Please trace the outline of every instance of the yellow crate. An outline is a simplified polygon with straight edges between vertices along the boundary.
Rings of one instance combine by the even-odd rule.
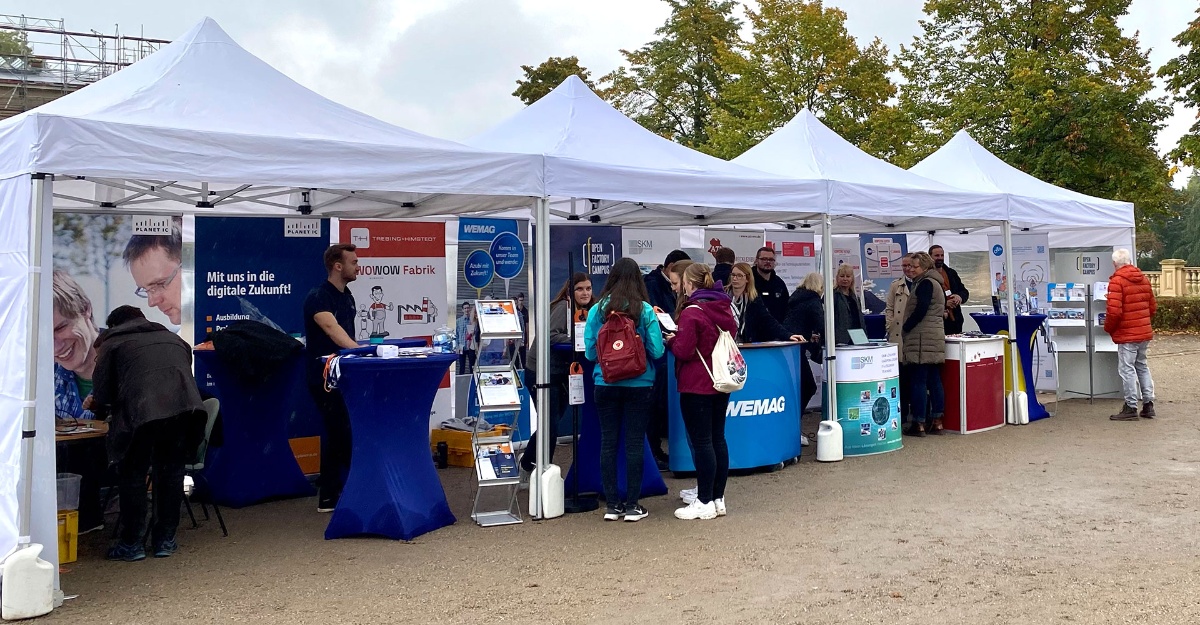
[[[59,511],[57,516],[59,548],[59,562],[63,564],[75,562],[77,558],[78,529],[78,511]]]
[[[430,431],[430,441],[431,453],[436,456],[438,442],[446,442],[448,449],[448,462],[449,466],[468,467],[474,467],[474,456],[471,444],[471,433],[462,431],[438,429]],[[497,436],[507,435],[509,429],[505,426],[498,426],[488,435]]]

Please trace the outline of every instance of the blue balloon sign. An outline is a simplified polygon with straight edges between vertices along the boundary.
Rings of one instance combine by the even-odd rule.
[[[491,283],[495,274],[495,265],[492,258],[486,250],[476,250],[469,254],[465,262],[464,269],[465,279],[472,288],[483,289]]]
[[[524,266],[524,248],[518,237],[510,232],[505,232],[496,236],[490,247],[490,255],[494,263],[495,273],[502,279],[509,280],[519,276]]]

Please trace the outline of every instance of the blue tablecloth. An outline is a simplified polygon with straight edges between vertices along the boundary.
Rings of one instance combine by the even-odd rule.
[[[731,469],[748,469],[772,466],[800,457],[801,451],[800,365],[808,366],[798,343],[746,345],[740,347],[750,374],[744,389],[730,395],[726,426],[726,439],[729,450]],[[676,378],[673,373],[668,376],[670,467],[674,472],[691,472],[695,470],[692,453],[680,409]],[[674,373],[674,356],[670,355],[669,368]]]
[[[1046,314],[1016,315],[1017,337],[1017,347],[1021,360],[1024,383],[1028,401],[1029,420],[1034,421],[1048,417],[1049,413],[1040,403],[1037,398],[1035,379],[1032,368],[1034,340],[1047,318]],[[970,313],[982,332],[988,334],[1008,334],[1008,316],[983,313]]]
[[[202,365],[213,379],[215,394],[221,402],[223,445],[209,449],[205,465],[204,476],[210,488],[213,500],[219,504],[234,507],[241,507],[272,499],[312,496],[315,492],[301,470],[288,441],[287,430],[289,419],[300,402],[313,402],[304,387],[304,358],[299,355],[266,381],[254,382],[235,376],[221,363],[214,350],[200,350],[195,352],[196,365]]]
[[[579,493],[604,493],[600,477],[600,428],[594,400],[594,381],[593,374],[595,363],[583,359],[585,390],[585,403],[580,406],[580,433],[578,441],[578,455],[567,475],[565,488],[568,496],[575,495],[573,472],[579,471],[578,481]],[[648,440],[644,440],[644,450],[642,488],[641,493],[642,497],[663,495],[667,493],[667,488],[654,460]],[[626,482],[624,431],[622,427],[617,452],[617,494],[623,499],[627,495]]]
[[[865,331],[869,339],[876,340],[887,340],[886,316],[882,314],[864,314],[865,326]]]
[[[338,382],[350,416],[353,445],[351,465],[341,497],[325,532],[326,539],[366,534],[406,540],[454,523],[456,519],[450,510],[430,452],[429,417],[440,382],[457,358],[457,354],[431,354],[421,358],[343,358],[340,362],[341,377]]]

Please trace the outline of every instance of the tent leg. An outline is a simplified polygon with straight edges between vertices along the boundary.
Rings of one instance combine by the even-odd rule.
[[[536,372],[536,405],[543,409],[538,410],[538,431],[542,434],[537,437],[536,456],[536,467],[531,477],[530,492],[530,515],[536,519],[543,518],[543,495],[541,491],[542,475],[549,462],[549,450],[556,442],[547,435],[550,431],[549,390],[548,365],[550,361],[549,327],[550,271],[549,239],[550,235],[549,198],[537,198],[535,210],[535,241],[534,304],[535,332],[538,362],[542,364]]]
[[[1010,365],[1012,380],[1012,400],[1010,404],[1012,408],[1012,423],[1019,423],[1017,416],[1021,412],[1017,404],[1018,392],[1018,382],[1021,370],[1016,327],[1016,317],[1014,292],[1017,285],[1014,274],[1011,222],[1006,220],[1002,225],[1002,232],[1005,250],[1005,272],[1007,279],[1006,299],[1009,337],[1009,354],[1011,354]]]
[[[22,424],[21,480],[23,485],[18,511],[19,523],[18,544],[26,544],[30,542],[34,470],[34,444],[36,433],[36,414],[38,378],[40,311],[42,279],[42,254],[43,220],[48,200],[52,197],[53,177],[45,174],[33,174],[32,179],[33,188],[30,215],[27,289],[26,370]]]
[[[825,347],[826,355],[824,364],[826,385],[824,392],[828,411],[824,418],[837,421],[836,384],[836,368],[835,327],[833,299],[834,278],[836,270],[833,263],[832,236],[832,217],[828,212],[824,215],[822,238],[823,248],[822,252],[824,271],[824,293],[825,325],[822,342]]]

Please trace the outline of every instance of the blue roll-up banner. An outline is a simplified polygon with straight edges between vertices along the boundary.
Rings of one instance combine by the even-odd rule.
[[[908,253],[906,234],[859,234],[859,240],[862,269],[863,292],[869,291],[883,301],[893,281],[904,277],[901,266],[901,258]],[[863,302],[865,308],[867,303]]]
[[[195,217],[196,252],[195,265],[195,343],[201,343],[209,333],[219,330],[238,320],[254,320],[295,336],[303,334],[303,302],[309,291],[326,278],[322,256],[330,241],[329,220],[310,218],[275,218]],[[316,436],[321,433],[320,419],[310,401],[301,401],[289,422],[289,439]],[[219,391],[212,384],[211,376],[198,363],[196,374],[202,388],[219,397]]]
[[[621,237],[622,229],[616,226],[570,225],[551,224],[550,229],[550,277],[551,297],[567,280],[574,271],[583,271],[591,276],[593,291],[597,295],[602,291],[612,267],[622,254],[623,248]],[[573,258],[575,264],[568,262]]]

